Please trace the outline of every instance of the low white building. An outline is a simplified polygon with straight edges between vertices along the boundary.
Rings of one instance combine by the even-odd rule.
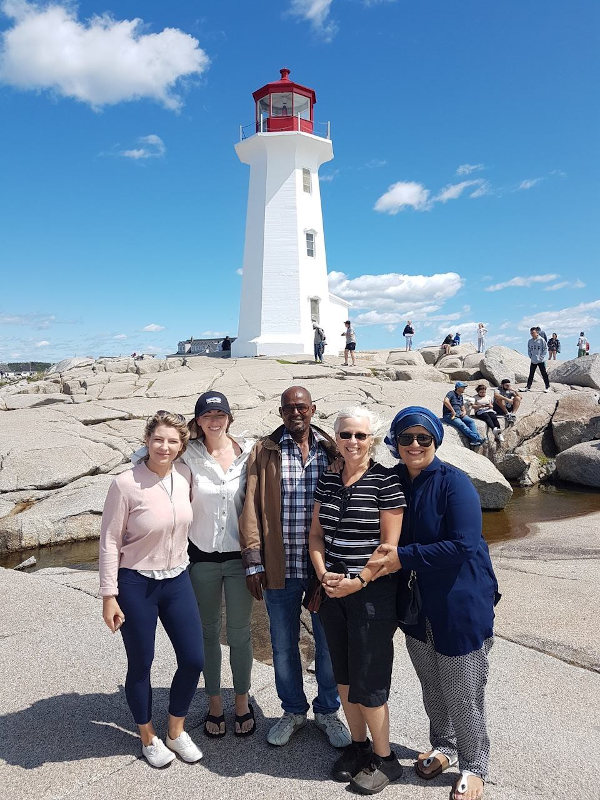
[[[242,135],[235,149],[241,161],[250,166],[250,174],[238,335],[232,347],[232,356],[313,354],[313,320],[325,331],[329,353],[343,351],[344,341],[341,337],[350,304],[330,293],[328,287],[326,254],[318,171],[320,166],[334,157],[328,124],[319,128],[312,117],[316,96],[314,90],[289,80],[289,70],[281,69],[281,80],[266,85],[252,94],[255,104],[255,119],[249,136]]]

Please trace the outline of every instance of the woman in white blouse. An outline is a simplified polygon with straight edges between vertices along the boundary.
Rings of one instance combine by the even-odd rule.
[[[189,424],[191,439],[182,459],[192,471],[192,499],[193,521],[189,530],[190,574],[202,620],[205,655],[204,675],[206,692],[209,698],[209,707],[204,726],[206,736],[220,738],[226,733],[221,692],[221,666],[222,658],[220,642],[223,591],[225,597],[227,638],[235,695],[235,736],[247,736],[255,732],[254,710],[247,700],[253,659],[250,632],[250,623],[253,599],[248,590],[240,552],[238,521],[244,502],[246,482],[246,463],[254,442],[249,439],[237,439],[227,432],[233,419],[227,398],[219,392],[209,391],[200,396],[196,404],[194,418]]]

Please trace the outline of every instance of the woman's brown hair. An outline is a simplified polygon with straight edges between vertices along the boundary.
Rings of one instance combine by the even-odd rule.
[[[181,442],[181,449],[178,456],[182,455],[186,448],[190,437],[190,433],[184,417],[180,414],[173,413],[165,410],[159,410],[151,417],[147,421],[144,432],[144,440],[147,442],[158,426],[162,425],[174,428],[179,434]]]

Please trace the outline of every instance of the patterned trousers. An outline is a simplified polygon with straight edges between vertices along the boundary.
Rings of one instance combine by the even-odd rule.
[[[460,656],[445,656],[435,651],[430,624],[427,620],[427,643],[406,635],[407,649],[421,685],[425,710],[430,722],[430,740],[432,748],[440,751],[452,761],[458,756],[459,768],[471,771],[483,779],[487,778],[490,745],[486,725],[484,694],[489,668],[487,656],[493,644],[493,638],[487,639],[479,650]]]

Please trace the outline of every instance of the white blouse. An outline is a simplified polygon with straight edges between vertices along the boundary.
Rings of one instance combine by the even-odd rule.
[[[192,500],[193,520],[188,533],[188,538],[196,547],[205,552],[232,552],[240,550],[238,520],[244,504],[246,485],[246,471],[247,461],[255,440],[232,437],[242,451],[225,472],[221,466],[208,452],[202,440],[195,439],[190,441],[181,459],[192,471]]]

